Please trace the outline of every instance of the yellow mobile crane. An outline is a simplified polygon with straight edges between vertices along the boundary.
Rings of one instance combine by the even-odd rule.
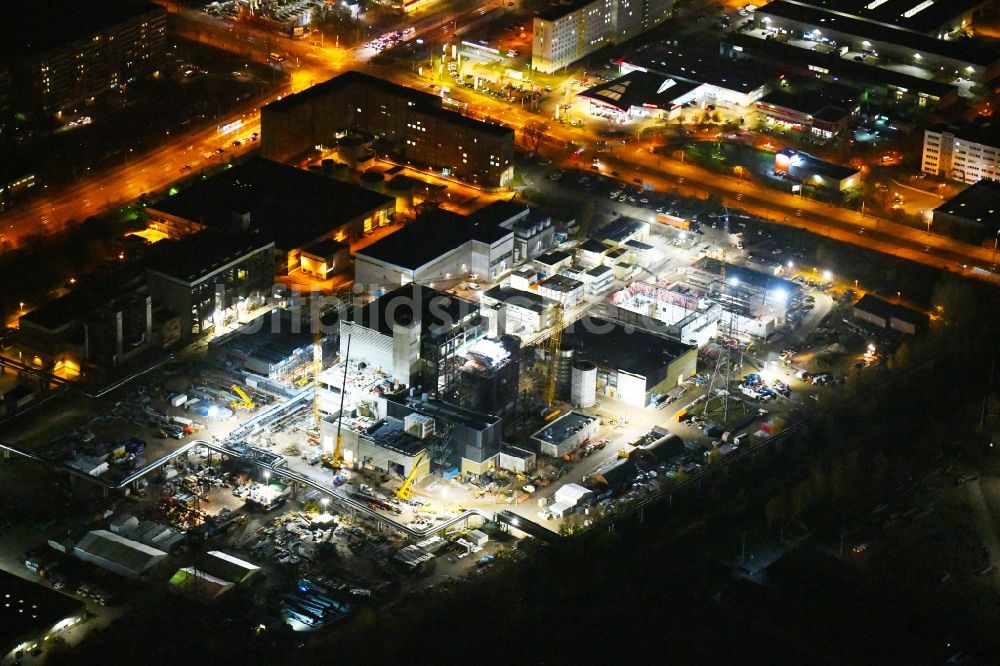
[[[331,457],[326,455],[321,456],[321,462],[325,465],[334,469],[340,469],[343,465],[343,454],[342,447],[341,430],[346,392],[346,386],[351,340],[351,335],[349,332],[348,336],[344,362],[344,377],[341,391],[340,414],[338,419],[337,432],[335,442],[335,447]],[[317,381],[317,393],[318,391],[318,379]]]
[[[413,496],[413,492],[412,488],[420,467],[423,464],[426,453],[422,452],[414,459],[414,463],[410,473],[406,478],[400,488],[395,492],[395,496],[399,499],[404,500],[410,500]]]
[[[241,399],[232,401],[230,404],[233,409],[240,408],[251,410],[255,408],[255,404],[245,391],[242,390],[239,386],[235,384],[231,386],[231,390]]]
[[[563,310],[561,302],[554,307],[552,326],[553,331],[548,341],[548,362],[546,382],[544,393],[544,399],[547,407],[550,409],[555,399],[558,375],[558,359],[561,342],[563,326]]]

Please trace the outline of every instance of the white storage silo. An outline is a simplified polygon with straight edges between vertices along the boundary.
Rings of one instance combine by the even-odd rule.
[[[575,407],[586,408],[595,404],[596,400],[597,366],[592,362],[585,360],[577,360],[572,367],[571,390],[571,402]]]

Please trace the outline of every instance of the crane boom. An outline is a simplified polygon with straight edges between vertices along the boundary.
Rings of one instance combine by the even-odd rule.
[[[425,455],[422,451],[415,459],[411,471],[395,494],[397,498],[405,500],[411,499],[413,495],[412,488],[420,466],[423,462]]]

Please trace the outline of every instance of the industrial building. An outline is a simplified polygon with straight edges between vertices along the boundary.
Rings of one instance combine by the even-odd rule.
[[[537,446],[540,454],[555,458],[560,458],[588,441],[597,434],[600,424],[600,418],[576,412],[571,412],[558,418],[532,434],[531,438]]]
[[[849,86],[868,93],[871,99],[901,102],[911,102],[921,107],[947,106],[958,100],[959,88],[953,82],[919,76],[919,72],[909,73],[905,67],[892,69],[879,67],[876,60],[858,53],[846,58],[837,48],[809,49],[808,45],[816,45],[812,42],[789,42],[767,37],[772,35],[759,30],[752,33],[734,32],[725,35],[719,46],[723,56],[737,62],[756,62],[784,76],[797,75],[807,79],[815,79],[827,84]]]
[[[781,90],[772,91],[761,98],[756,104],[758,114],[766,125],[775,125],[779,127],[787,127],[797,131],[805,131],[827,140],[841,134],[850,127],[859,110],[858,94],[846,87],[824,84],[820,89],[797,87],[793,91]]]
[[[614,319],[626,322],[646,320],[648,327],[654,321],[664,323],[663,333],[686,344],[701,348],[717,335],[719,321],[722,314],[721,306],[707,299],[703,299],[699,293],[678,283],[661,283],[635,282],[610,296],[610,304],[617,308]]]
[[[431,397],[412,394],[397,394],[386,399],[387,414],[405,422],[409,419],[409,431],[428,438],[432,429],[432,460],[440,467],[450,469],[457,466],[462,473],[481,474],[498,464],[500,452],[503,448],[504,420],[499,416]],[[508,383],[498,387],[502,394],[495,399],[510,406],[516,398],[516,386]]]
[[[986,118],[962,127],[939,125],[926,129],[924,135],[921,170],[926,173],[973,185],[982,179],[1000,181],[1000,166],[997,161],[1000,156],[1000,128],[992,118]]]
[[[651,396],[668,391],[682,382],[696,370],[697,347],[633,326],[627,326],[589,316],[563,334],[563,345],[572,351],[570,362],[587,359],[597,366],[595,391],[599,394],[641,408],[647,405]]]
[[[103,569],[130,579],[138,579],[167,557],[167,553],[142,543],[105,530],[94,530],[87,533],[73,548],[73,553],[77,558],[91,563]]]
[[[668,17],[672,6],[671,0],[577,0],[573,2],[549,8],[537,13],[533,20],[532,69],[550,75],[607,45],[624,41],[650,29]]]
[[[579,303],[586,292],[585,283],[562,274],[556,274],[545,278],[537,283],[537,293],[544,298],[558,303],[564,307],[571,307]]]
[[[22,111],[52,113],[71,109],[74,105],[90,102],[97,96],[109,90],[122,89],[163,68],[166,49],[166,9],[155,4],[105,3],[98,12],[89,6],[67,0],[48,0],[42,8],[36,3],[15,3],[4,6],[4,18],[0,23],[0,68],[9,72],[9,92],[12,106]]]
[[[38,646],[42,645],[60,632],[81,622],[85,615],[85,605],[74,598],[51,589],[39,583],[26,580],[0,569],[0,597],[4,602],[0,607],[0,620],[4,629],[0,643],[0,659],[7,663],[14,663]]]
[[[152,299],[146,289],[144,276],[140,269],[121,267],[111,275],[103,277],[90,276],[64,295],[19,317],[19,344],[36,366],[60,374],[77,374],[84,364],[93,367],[108,369],[116,367],[148,349],[154,342]]]
[[[478,304],[417,284],[410,284],[389,292],[354,312],[351,319],[343,319],[340,324],[340,357],[348,358],[347,344],[350,337],[350,359],[363,361],[386,372],[396,382],[404,386],[422,386],[424,391],[434,394],[449,383],[450,360],[459,348],[485,335],[484,326]]]
[[[590,100],[592,112],[609,116],[621,121],[645,117],[653,117],[669,120],[677,118],[685,107],[693,105],[735,107],[750,107],[769,90],[769,79],[756,68],[742,65],[723,58],[719,54],[702,51],[697,48],[680,47],[665,42],[643,45],[632,55],[618,61],[622,76],[584,91],[579,96]]]
[[[210,341],[208,351],[211,356],[236,369],[280,383],[289,383],[307,376],[308,369],[313,366],[314,336],[307,325],[296,319],[299,314],[286,310],[273,310],[246,324]]]
[[[147,227],[177,239],[207,229],[236,234],[254,234],[273,241],[277,273],[284,274],[298,271],[323,279],[350,266],[344,245],[331,245],[335,241],[342,244],[356,240],[364,234],[392,223],[396,212],[394,198],[362,187],[261,158],[254,158],[223,171],[156,202],[146,209]]]
[[[524,256],[514,249],[517,244],[523,252],[528,250],[526,243],[517,243],[514,226],[528,217],[527,207],[503,201],[496,202],[468,217],[439,208],[421,214],[413,223],[355,253],[355,282],[374,288],[408,284],[412,282],[428,283],[461,278],[471,273],[488,282],[496,281]]]
[[[369,425],[353,422],[343,424],[340,428],[341,444],[345,462],[349,465],[397,475],[405,479],[416,469],[415,480],[419,481],[430,473],[430,444],[425,437],[412,433],[414,427],[403,420],[389,417],[379,419]],[[337,438],[338,420],[335,416],[326,416],[321,423],[320,436],[326,450],[333,450],[332,441]]]
[[[499,285],[482,293],[480,297],[482,315],[489,321],[490,335],[529,335],[548,328],[551,324],[556,301],[547,298],[535,292]]]
[[[469,410],[503,418],[513,415],[517,401],[520,370],[520,343],[515,337],[507,336],[502,339],[481,338],[461,348],[448,363],[455,366],[448,371],[449,384],[440,393],[448,401]]]
[[[446,177],[452,177],[489,189],[505,188],[513,176],[514,132],[512,128],[473,119],[442,107],[442,97],[402,86],[355,71],[350,71],[265,106],[261,112],[261,151],[263,156],[280,162],[303,157],[315,151],[317,146],[334,146],[339,138],[349,133],[365,133],[374,136],[376,150],[396,161],[432,170]]]
[[[861,171],[856,168],[832,163],[815,157],[806,153],[785,148],[778,151],[775,155],[774,172],[786,174],[799,183],[820,189],[830,190],[834,192],[843,192],[861,185]]]
[[[777,37],[810,42],[814,45],[829,45],[830,49],[845,48],[844,54],[849,52],[874,58],[876,63],[887,65],[910,65],[932,73],[984,83],[993,79],[1000,70],[1000,57],[995,50],[968,40],[945,40],[937,37],[951,22],[954,5],[930,2],[917,3],[899,12],[896,21],[886,22],[853,15],[838,8],[834,9],[783,0],[776,0],[756,9],[754,17],[756,27]],[[870,11],[881,9],[892,12],[902,5],[898,2],[873,2],[862,6]],[[922,23],[925,17],[935,19],[920,27],[938,23],[932,30],[915,30],[904,25]]]
[[[1000,233],[1000,183],[994,180],[982,179],[932,210],[932,220],[934,229],[938,233],[968,241],[978,245],[987,240],[995,241]]]
[[[991,4],[990,0],[959,0],[955,2],[916,2],[912,0],[884,0],[873,2],[869,0],[839,0],[835,3],[818,0],[811,2],[796,0],[794,4],[821,12],[870,24],[872,29],[899,30],[923,34],[939,39],[957,36],[950,33],[961,33],[972,27],[984,8]],[[770,4],[756,10],[768,12]]]
[[[183,319],[180,333],[182,341],[201,335],[230,321],[236,321],[239,315],[263,304],[270,293],[274,280],[273,241],[251,236],[223,234],[210,229],[173,241],[162,241],[151,247],[147,275],[149,292],[155,304],[164,306]]]
[[[912,335],[927,328],[930,318],[925,314],[900,304],[894,304],[879,298],[871,294],[866,294],[853,307],[853,317],[867,322],[878,328],[889,329]]]
[[[737,335],[761,338],[766,338],[785,322],[789,304],[801,291],[801,287],[795,283],[774,275],[727,263],[708,257],[703,257],[687,270],[682,286],[698,297],[706,297],[720,305],[724,311],[733,316],[733,327]]]

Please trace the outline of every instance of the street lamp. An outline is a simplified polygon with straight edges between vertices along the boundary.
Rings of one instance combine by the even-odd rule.
[[[323,513],[327,513],[327,507],[329,503],[329,498],[323,497],[320,501],[323,508]]]
[[[996,265],[996,256],[998,244],[1000,241],[1000,230],[998,230],[995,237],[994,247],[992,255],[991,265],[994,266]]]

